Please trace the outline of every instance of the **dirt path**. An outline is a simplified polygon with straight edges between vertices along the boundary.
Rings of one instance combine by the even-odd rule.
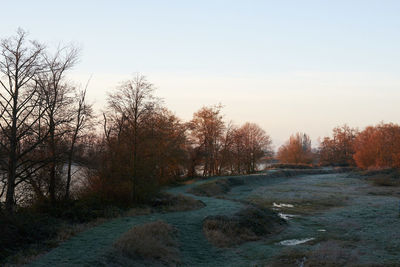
[[[202,197],[190,196],[202,201],[206,204],[206,207],[198,210],[182,212],[162,213],[156,213],[148,215],[118,218],[111,221],[90,229],[70,239],[40,258],[29,266],[57,266],[98,265],[101,261],[101,257],[106,254],[114,241],[133,226],[147,222],[159,220],[165,221],[175,226],[178,230],[179,243],[184,244],[181,249],[183,260],[185,265],[196,266],[205,265],[209,266],[220,266],[232,260],[233,255],[226,255],[219,250],[211,246],[205,238],[202,232],[202,221],[207,215],[228,214],[235,213],[242,205],[237,202],[227,200]],[[185,194],[186,189],[197,184],[174,188],[168,191],[177,194]],[[212,265],[210,265],[210,258],[213,259]]]

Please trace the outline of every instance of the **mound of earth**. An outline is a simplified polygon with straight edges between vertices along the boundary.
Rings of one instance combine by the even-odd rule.
[[[175,195],[167,193],[161,193],[157,198],[153,199],[150,203],[151,207],[157,212],[168,212],[183,211],[194,210],[202,208],[206,206],[202,201],[194,199],[194,198],[180,194],[179,195]]]
[[[157,221],[135,226],[119,238],[113,245],[113,249],[107,256],[104,264],[108,266],[175,266],[181,263],[179,245],[177,239],[177,229],[163,221]]]
[[[228,193],[231,189],[232,187],[242,185],[245,183],[244,178],[240,177],[237,177],[233,178],[228,178],[204,183],[197,186],[189,189],[188,192],[189,193],[199,196],[205,196],[209,197],[222,195]]]
[[[250,205],[231,216],[219,215],[206,217],[203,221],[203,231],[209,242],[218,247],[231,247],[245,242],[258,240],[280,232],[282,231],[287,224],[285,220],[278,216],[278,214],[270,209],[262,208],[256,206]]]

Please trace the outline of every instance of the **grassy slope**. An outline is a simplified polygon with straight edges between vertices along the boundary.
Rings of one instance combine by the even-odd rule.
[[[306,265],[313,262],[321,265],[317,255],[328,254],[327,258],[339,262],[343,259],[363,264],[393,264],[400,261],[400,239],[398,210],[399,200],[396,192],[384,195],[374,195],[370,193],[377,189],[363,179],[346,177],[346,174],[328,174],[288,178],[261,179],[261,175],[250,183],[234,187],[223,197],[239,200],[256,201],[270,207],[273,202],[282,203],[294,202],[295,208],[284,208],[280,211],[300,215],[289,221],[288,229],[271,239],[248,243],[229,249],[219,249],[214,247],[207,241],[202,232],[202,222],[205,217],[211,215],[232,215],[244,206],[240,202],[217,198],[196,196],[195,198],[203,201],[207,206],[199,210],[119,218],[89,230],[71,239],[35,262],[33,266],[98,264],[109,251],[113,242],[133,226],[150,221],[163,220],[177,228],[178,232],[178,240],[181,246],[183,264],[187,266],[246,266],[254,264],[271,265],[297,264],[307,257]],[[289,248],[278,244],[282,240],[303,238],[314,237],[313,241]],[[184,193],[187,189],[204,182],[202,181],[189,185],[170,189],[171,193]],[[322,228],[327,232],[319,232]]]

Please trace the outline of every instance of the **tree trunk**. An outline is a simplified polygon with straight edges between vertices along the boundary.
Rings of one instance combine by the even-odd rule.
[[[56,201],[56,195],[55,191],[56,183],[56,170],[57,160],[56,158],[55,129],[54,123],[51,119],[50,124],[50,142],[51,158],[49,187],[49,193],[51,204],[54,205]]]
[[[13,102],[12,121],[10,137],[9,136],[10,143],[10,147],[8,163],[8,177],[7,182],[6,203],[6,211],[10,214],[14,212],[14,206],[15,182],[16,178],[17,160],[17,122],[18,92],[18,88],[16,88],[13,98]],[[15,80],[18,81],[17,77],[18,72],[16,72]]]

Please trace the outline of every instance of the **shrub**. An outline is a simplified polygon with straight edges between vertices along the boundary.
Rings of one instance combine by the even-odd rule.
[[[387,168],[385,169],[375,169],[358,172],[363,176],[368,178],[367,179],[371,181],[375,186],[400,186],[400,173],[398,169]]]
[[[35,214],[27,212],[19,212],[11,216],[0,215],[0,263],[8,256],[20,249],[28,246],[33,243],[37,243],[54,237],[59,229],[60,223],[61,221],[46,214]]]
[[[165,212],[184,211],[199,209],[205,207],[205,204],[201,201],[187,196],[181,195],[174,195],[166,193],[162,193],[152,200],[151,199],[150,205],[157,211]]]
[[[300,163],[296,164],[284,163],[277,163],[269,166],[270,169],[312,169],[313,167],[313,165],[311,164],[304,164]]]
[[[280,232],[286,224],[286,221],[279,217],[277,213],[269,209],[261,208],[254,206],[248,206],[232,216],[223,216],[219,215],[206,217],[203,222],[203,230],[206,237],[212,244],[218,247],[229,247],[249,241],[255,241],[272,234]]]
[[[371,180],[375,186],[400,186],[400,180],[398,177],[397,179],[387,175],[382,175],[384,176],[380,176],[372,177]]]
[[[139,259],[137,260],[158,261],[168,265],[174,265],[180,262],[177,238],[177,232],[175,228],[168,224],[162,221],[157,221],[133,227],[133,228],[121,236],[113,245],[116,253],[123,257],[126,257],[132,260]],[[114,260],[118,260],[118,256],[114,256]]]

